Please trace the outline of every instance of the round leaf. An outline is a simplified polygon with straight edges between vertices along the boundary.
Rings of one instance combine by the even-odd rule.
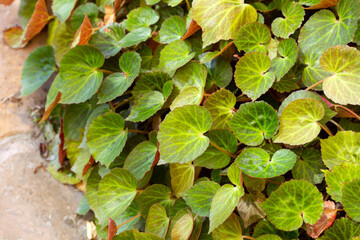
[[[161,50],[160,55],[160,62],[158,68],[161,70],[168,72],[175,70],[183,66],[187,63],[195,56],[195,52],[192,52],[192,48],[190,43],[186,41],[177,40],[172,42]]]
[[[291,151],[287,149],[282,149],[275,152],[272,156],[270,161],[270,154],[262,148],[247,148],[237,157],[236,161],[244,173],[252,177],[261,178],[270,178],[282,175],[283,174],[292,169],[296,161],[296,155]]]
[[[104,57],[99,50],[89,46],[77,46],[65,54],[60,63],[60,75],[62,80],[60,88],[62,94],[61,103],[78,103],[83,102],[91,98],[96,93],[100,86],[103,78],[103,73],[98,69],[104,64]]]
[[[194,222],[193,217],[191,213],[188,213],[183,216],[178,220],[177,221],[173,228],[171,232],[171,239],[176,240],[188,240],[190,236],[193,229],[193,226]]]
[[[95,160],[100,162],[108,167],[111,163],[120,153],[125,145],[127,138],[127,130],[124,130],[124,125],[125,123],[123,119],[119,114],[113,113],[107,113],[94,119],[90,126],[87,136],[87,143],[89,147],[90,151],[93,156]]]
[[[160,143],[160,153],[161,159],[167,163],[186,163],[191,161],[202,154],[207,148],[209,144],[209,139],[203,134],[210,129],[212,122],[210,114],[206,109],[196,105],[188,105],[177,108],[169,113],[161,124],[158,135],[158,139]]]
[[[242,231],[240,223],[236,214],[232,213],[228,219],[221,225],[214,230],[212,234],[212,236],[213,240],[225,240],[223,239],[230,240],[237,240],[242,238]]]
[[[172,16],[164,21],[159,32],[160,42],[160,43],[167,44],[172,42],[173,41],[181,39],[183,35],[184,35],[186,30],[185,21],[179,16]]]
[[[165,208],[161,205],[159,204],[155,204],[150,207],[146,221],[145,230],[145,232],[152,233],[157,235],[163,239],[166,235],[167,230],[169,225],[169,219],[167,215]]]
[[[238,62],[236,66],[235,77],[235,83],[241,90],[245,94],[253,100],[255,100],[267,91],[272,85],[275,79],[275,74],[268,71],[271,65],[271,61],[269,57],[263,53],[253,52],[244,55]]]
[[[293,101],[285,107],[280,117],[280,123],[279,132],[274,142],[283,143],[293,145],[299,145],[304,144],[310,142],[317,137],[320,132],[321,128],[318,123],[324,116],[324,108],[322,104],[317,100],[308,98],[306,99],[299,99]]]
[[[349,183],[344,184],[342,192],[342,203],[344,207],[344,209],[349,217],[358,222],[360,221],[360,179],[357,179]]]
[[[241,27],[237,34],[234,42],[236,46],[239,51],[243,50],[246,52],[261,52],[266,54],[267,53],[267,49],[266,45],[270,43],[271,37],[271,33],[269,29],[266,25],[256,22],[252,23],[250,23],[245,25]]]
[[[264,139],[269,139],[274,136],[277,131],[279,124],[279,122],[276,111],[268,104],[262,101],[258,102],[254,102],[242,104],[229,123],[229,125],[232,130],[237,138],[244,144],[252,146],[256,146],[262,143]]]
[[[270,196],[262,205],[262,206],[270,221],[274,224],[276,228],[286,231],[290,231],[295,230],[301,227],[304,221],[305,223],[314,224],[320,219],[323,211],[323,206],[322,195],[314,185],[304,180],[292,180],[283,184],[276,190]]]
[[[127,19],[126,20],[122,22],[125,28],[130,31],[133,31],[140,28],[144,27],[148,27],[151,25],[156,23],[159,19],[159,14],[154,10],[150,7],[140,7],[138,8],[133,10],[127,15]]]

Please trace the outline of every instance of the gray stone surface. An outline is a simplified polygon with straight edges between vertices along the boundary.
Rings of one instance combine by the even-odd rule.
[[[19,98],[21,86],[20,82],[22,65],[31,51],[45,42],[45,34],[35,38],[25,49],[13,50],[0,41],[0,175],[0,240],[81,240],[86,239],[86,222],[74,213],[83,194],[72,186],[63,185],[51,177],[49,173],[41,170],[35,175],[33,170],[44,162],[39,153],[39,145],[42,140],[40,132],[29,116],[31,111],[44,104],[45,96],[45,91],[41,89],[31,95],[24,98]],[[19,0],[8,6],[0,5],[0,30],[19,24],[17,15]]]

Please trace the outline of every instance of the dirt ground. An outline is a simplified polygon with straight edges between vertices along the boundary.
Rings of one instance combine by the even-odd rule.
[[[63,185],[52,178],[47,172],[41,171],[34,175],[34,169],[44,162],[39,153],[39,145],[42,140],[41,134],[29,116],[31,110],[44,104],[46,92],[42,89],[27,97],[19,99],[21,86],[20,82],[22,66],[30,52],[45,42],[45,35],[35,38],[25,49],[13,50],[0,41],[0,240],[81,240],[86,239],[86,222],[74,213],[82,196],[81,192],[70,186]],[[0,5],[0,30],[19,24],[17,13],[20,1],[16,0],[11,6]]]

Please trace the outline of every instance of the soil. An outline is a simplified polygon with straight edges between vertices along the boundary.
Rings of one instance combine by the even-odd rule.
[[[40,132],[30,116],[31,112],[43,106],[46,96],[46,91],[45,87],[26,97],[20,98],[20,83],[22,66],[30,52],[45,43],[46,36],[44,34],[35,38],[23,49],[11,49],[1,41],[0,46],[0,176],[0,240],[58,240],[87,240],[86,227],[86,221],[75,213],[82,196],[81,192],[74,187],[61,184],[52,178],[50,174],[42,170],[34,173],[36,167],[47,163],[40,157],[39,146],[43,140]],[[20,24],[17,15],[20,1],[16,0],[11,6],[0,5],[0,30]]]

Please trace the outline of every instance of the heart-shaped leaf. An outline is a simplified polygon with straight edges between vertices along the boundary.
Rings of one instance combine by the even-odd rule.
[[[320,59],[320,64],[322,68],[326,71],[331,73],[332,75],[328,77],[324,80],[323,87],[325,95],[335,102],[346,105],[349,104],[360,105],[360,101],[357,94],[360,90],[360,52],[356,48],[352,48],[345,45],[330,48],[323,53]]]
[[[171,239],[178,240],[188,240],[192,232],[193,228],[194,221],[193,217],[191,213],[188,213],[184,215],[179,219],[177,220],[171,232]]]
[[[204,48],[209,45],[223,39],[223,40],[234,39],[239,28],[243,25],[247,23],[255,22],[257,19],[257,14],[256,10],[252,6],[248,4],[244,4],[244,1],[238,0],[234,1],[228,0],[194,0],[192,4],[193,9],[192,16],[193,20],[195,20],[198,25],[200,25],[203,31],[203,46]]]
[[[121,215],[132,202],[136,195],[137,181],[133,174],[127,170],[118,168],[113,168],[109,173],[104,176],[99,185],[98,196],[99,209],[101,222],[106,221],[108,217],[115,219]]]
[[[269,139],[274,136],[277,131],[279,124],[279,120],[276,111],[268,104],[262,101],[254,102],[242,104],[229,123],[230,128],[231,128],[235,135],[241,142],[251,146],[256,146],[261,144],[265,139]]]
[[[126,119],[127,121],[140,122],[144,121],[155,114],[158,110],[160,110],[163,105],[165,101],[164,97],[162,93],[157,91],[152,91],[145,94],[138,100],[137,104],[133,106],[129,115]]]
[[[237,211],[242,219],[244,223],[244,227],[246,228],[254,223],[255,223],[266,216],[266,215],[260,205],[264,200],[265,196],[260,193],[256,195],[252,194],[246,194],[242,197],[241,198],[237,206]]]
[[[263,53],[256,52],[252,52],[244,55],[238,62],[236,66],[235,77],[235,82],[238,88],[245,94],[253,100],[255,100],[267,91],[272,85],[275,79],[275,74],[269,71],[271,65],[271,61],[269,57]]]
[[[259,237],[263,235],[271,234],[275,234],[276,235],[281,236],[282,239],[287,240],[297,239],[299,235],[298,231],[297,230],[289,232],[287,232],[277,229],[274,225],[270,223],[268,219],[264,219],[264,220],[259,221],[257,225],[255,226],[254,230],[253,237]]]
[[[169,225],[169,219],[167,216],[166,210],[162,205],[158,204],[155,204],[151,206],[149,210],[147,220],[146,218],[145,232],[152,233],[157,235],[162,238],[166,237],[166,233]]]
[[[331,169],[335,166],[349,163],[360,163],[360,133],[349,131],[342,131],[333,136],[332,136],[327,139],[321,140],[321,149],[322,157],[323,161],[328,168]]]
[[[186,30],[186,28],[185,21],[179,16],[172,16],[164,21],[159,32],[160,43],[167,44],[172,42],[173,41],[181,39],[184,34]]]
[[[241,153],[236,160],[243,172],[248,175],[252,177],[261,178],[270,178],[278,176],[284,174],[291,169],[294,165],[296,161],[296,155],[291,151],[287,149],[282,149],[275,152],[270,159],[270,154],[262,148],[248,148],[241,152]]]
[[[313,99],[307,98],[305,99],[301,99],[295,100],[291,102],[285,107],[280,117],[280,123],[279,132],[274,142],[280,143],[284,143],[292,145],[299,145],[304,144],[310,142],[317,137],[320,132],[321,128],[318,123],[324,116],[324,108],[320,101]]]
[[[301,227],[303,223],[315,224],[321,216],[323,211],[323,204],[322,195],[314,185],[304,180],[292,180],[281,185],[278,189],[274,191],[268,199],[261,205],[268,217],[270,221],[274,224],[276,228],[286,231],[292,231]]]
[[[239,51],[243,50],[246,52],[261,52],[266,54],[267,53],[267,49],[266,44],[267,46],[270,42],[271,38],[271,34],[270,30],[266,25],[256,22],[252,23],[250,23],[245,25],[241,27],[237,34],[234,42],[236,46]]]
[[[195,176],[195,170],[194,166],[190,163],[183,164],[173,163],[171,165],[170,163],[170,168],[171,186],[174,194],[179,197],[184,192],[192,187],[194,182]]]
[[[344,209],[349,217],[358,222],[360,221],[360,179],[357,179],[353,181],[343,185],[342,194],[342,203],[344,207]]]
[[[211,128],[212,121],[210,114],[206,109],[196,105],[187,105],[175,109],[168,114],[163,122],[161,123],[158,135],[158,139],[160,143],[160,148],[159,148],[161,159],[167,163],[186,163],[191,161],[202,154],[207,148],[209,144],[209,138],[203,135]]]
[[[100,86],[103,78],[103,74],[99,69],[103,64],[105,59],[101,52],[94,48],[89,46],[77,46],[65,54],[60,63],[60,70],[59,72],[62,80],[60,86],[60,90],[62,93],[61,103],[76,103],[83,102],[91,98],[96,93]]]
[[[355,236],[356,237],[360,235],[360,224],[356,223],[350,219],[346,218],[339,218],[341,219],[336,219],[333,225],[327,230],[326,230],[324,234],[319,240],[325,240],[344,239],[349,239],[353,240]]]
[[[87,143],[89,147],[91,153],[96,161],[100,162],[108,167],[111,163],[120,153],[125,145],[127,138],[127,130],[124,130],[125,123],[123,118],[119,114],[113,113],[107,113],[94,119],[90,126],[87,136]]]
[[[223,57],[222,56],[218,56],[210,61],[205,63],[205,65],[207,68],[208,73],[205,90],[206,89],[208,89],[215,85],[222,88],[228,86],[231,81],[233,77],[232,68],[228,61]]]
[[[132,31],[144,27],[148,27],[151,25],[156,23],[159,19],[159,14],[154,10],[150,7],[140,7],[138,8],[133,10],[127,15],[127,19],[122,22],[122,23],[127,30]]]
[[[298,154],[299,158],[292,169],[292,172],[294,179],[304,179],[314,184],[320,184],[324,178],[324,174],[321,169],[325,169],[325,167],[322,161],[320,151],[314,148],[309,148],[302,151],[300,150],[297,151],[295,149],[294,152]]]
[[[237,240],[242,238],[242,231],[240,223],[236,214],[232,213],[228,219],[222,224],[214,230],[212,234],[212,238],[215,240],[221,240],[225,239],[230,240]]]

